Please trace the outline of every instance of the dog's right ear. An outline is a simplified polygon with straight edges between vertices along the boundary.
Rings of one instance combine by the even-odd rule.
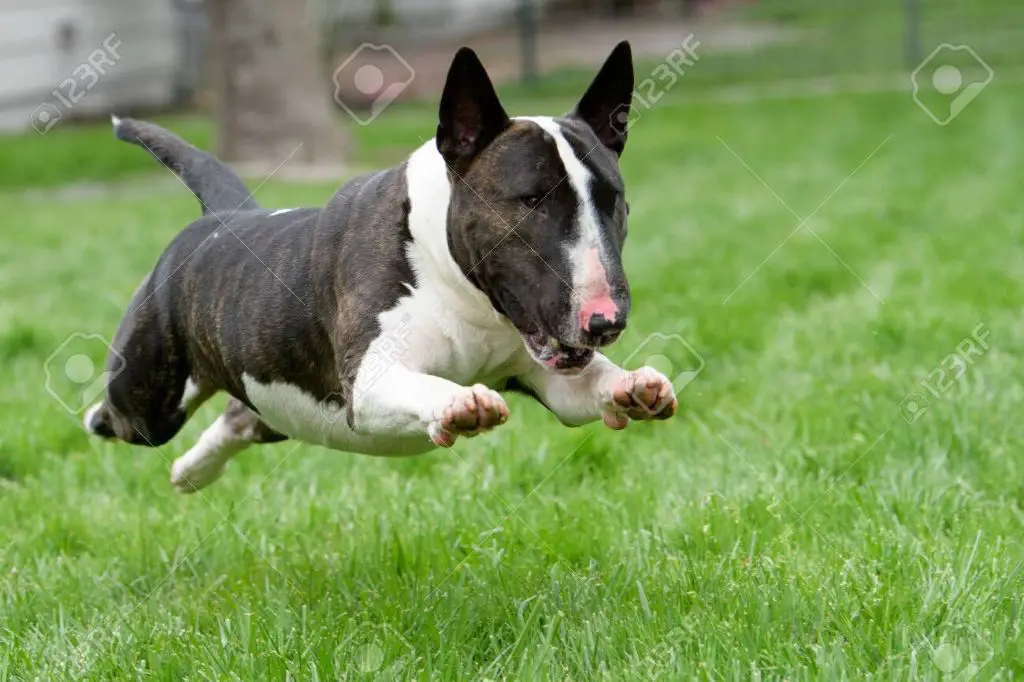
[[[570,116],[581,119],[589,125],[603,144],[618,156],[622,154],[626,141],[629,115],[634,85],[634,71],[631,48],[628,41],[623,41],[617,44],[594,79]]]
[[[475,52],[467,47],[463,47],[456,54],[450,67],[440,103],[436,143],[439,151],[449,166],[459,174],[463,173],[475,157],[506,128],[510,125],[510,120],[500,102],[489,77]]]

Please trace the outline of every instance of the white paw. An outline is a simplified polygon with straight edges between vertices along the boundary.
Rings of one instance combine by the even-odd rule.
[[[621,429],[626,427],[630,420],[642,421],[667,419],[674,415],[678,408],[678,400],[675,396],[673,387],[669,379],[655,369],[646,366],[636,370],[626,372],[615,382],[609,402],[603,414],[604,424],[613,429]]]
[[[180,493],[193,493],[205,487],[220,477],[224,470],[226,461],[216,457],[196,457],[190,452],[174,460],[172,465],[170,481]]]
[[[506,422],[509,414],[507,404],[498,393],[481,384],[476,384],[471,387],[464,387],[455,394],[441,412],[436,421],[429,425],[428,432],[433,443],[442,447],[451,447],[459,435],[472,437]]]

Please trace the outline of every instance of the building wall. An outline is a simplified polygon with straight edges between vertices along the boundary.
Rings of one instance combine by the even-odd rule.
[[[135,104],[152,105],[166,104],[174,95],[175,77],[181,58],[178,13],[171,0],[4,0],[0,5],[0,131],[22,131],[45,117],[46,122],[107,113],[114,109]]]

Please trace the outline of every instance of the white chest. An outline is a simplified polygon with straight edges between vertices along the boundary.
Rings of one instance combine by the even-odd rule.
[[[493,389],[513,374],[522,354],[522,343],[518,337],[504,334],[470,329],[460,335],[452,336],[447,344],[439,343],[435,352],[420,359],[424,371],[461,385],[484,384]]]
[[[395,307],[379,316],[382,332],[371,344],[363,363],[368,375],[385,369],[392,363],[400,363],[413,370],[440,377],[461,385],[484,384],[493,388],[504,379],[516,373],[527,356],[521,337],[511,324],[499,316],[488,306],[473,307],[460,300],[452,300],[427,287],[421,287],[400,300]]]

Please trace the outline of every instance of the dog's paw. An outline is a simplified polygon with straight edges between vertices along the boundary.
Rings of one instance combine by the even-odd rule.
[[[671,382],[661,373],[651,367],[643,367],[633,371],[627,371],[615,383],[610,400],[602,415],[605,423],[608,427],[616,430],[625,428],[631,420],[660,420],[672,417],[678,409],[678,402]]]
[[[170,481],[177,491],[183,493],[193,493],[211,484],[221,476],[225,468],[226,460],[203,452],[191,451],[176,459],[172,464]]]
[[[507,404],[498,393],[481,384],[477,384],[471,387],[465,387],[456,393],[442,411],[438,419],[429,426],[429,435],[433,443],[441,447],[451,447],[458,436],[472,437],[505,423],[509,414]]]

